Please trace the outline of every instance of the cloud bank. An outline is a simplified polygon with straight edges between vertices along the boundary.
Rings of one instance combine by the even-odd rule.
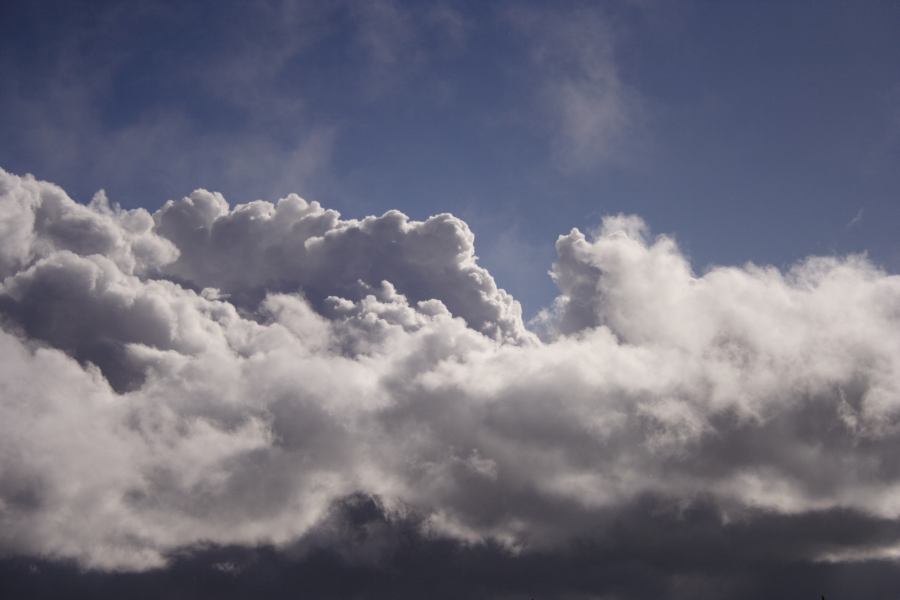
[[[561,294],[527,329],[517,302],[477,262],[473,236],[464,222],[446,213],[417,222],[396,211],[352,221],[295,195],[231,207],[220,194],[199,190],[156,211],[121,210],[100,194],[83,206],[49,183],[0,171],[0,553],[72,561],[82,567],[134,573],[164,566],[187,547],[268,547],[305,556],[325,548],[364,568],[400,555],[408,543],[461,548],[448,565],[464,564],[480,551],[496,561],[605,561],[611,597],[689,597],[698,590],[728,590],[746,580],[743,564],[853,565],[899,556],[900,475],[900,278],[881,271],[862,256],[808,258],[785,271],[760,266],[718,267],[697,275],[672,237],[652,237],[638,216],[609,216],[591,236],[574,229],[557,240],[558,259],[550,272]],[[651,570],[656,578],[632,589],[623,584],[616,560]],[[346,502],[375,506],[365,518],[347,517]]]

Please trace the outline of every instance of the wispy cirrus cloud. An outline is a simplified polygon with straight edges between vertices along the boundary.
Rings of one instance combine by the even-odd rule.
[[[522,37],[530,64],[528,75],[537,112],[557,165],[565,171],[578,171],[608,164],[620,164],[635,147],[643,126],[642,97],[623,77],[617,54],[621,36],[604,10],[595,6],[575,4],[561,10],[514,6],[505,13],[505,18]]]
[[[329,109],[336,101],[362,106],[396,92],[427,66],[437,52],[460,51],[465,45],[469,23],[448,4],[419,9],[393,2],[341,2],[329,5],[301,0],[285,0],[249,7],[227,2],[211,6],[159,4],[125,8],[83,7],[86,16],[75,19],[79,4],[32,8],[61,13],[34,34],[41,38],[31,51],[0,58],[0,66],[13,83],[0,94],[0,111],[17,117],[2,124],[9,154],[21,168],[36,162],[67,180],[92,186],[78,191],[85,197],[102,186],[136,194],[122,201],[135,206],[176,195],[176,189],[218,184],[246,200],[256,195],[283,195],[294,189],[311,189],[333,181],[333,156],[349,119]],[[310,56],[330,53],[341,65],[340,71],[324,73],[308,61]],[[156,44],[148,60],[148,44]],[[217,39],[207,39],[213,29]]]

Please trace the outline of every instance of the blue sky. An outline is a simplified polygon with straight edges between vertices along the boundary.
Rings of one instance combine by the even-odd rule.
[[[900,4],[893,2],[624,2],[564,3],[414,2],[119,3],[73,2],[5,2],[0,10],[0,167],[58,183],[81,202],[103,187],[121,205],[155,208],[198,187],[221,191],[233,203],[296,192],[354,218],[397,208],[418,219],[447,210],[465,219],[473,230],[480,259],[532,315],[556,294],[547,273],[556,237],[575,227],[591,231],[606,213],[639,213],[656,233],[672,233],[698,268],[751,261],[784,266],[807,255],[863,252],[890,272],[900,271],[900,168]]]

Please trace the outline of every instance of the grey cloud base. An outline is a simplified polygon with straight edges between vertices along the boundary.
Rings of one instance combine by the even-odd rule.
[[[900,503],[900,277],[887,275],[861,257],[807,259],[785,273],[767,266],[719,267],[697,276],[672,238],[651,238],[638,217],[609,217],[591,238],[575,230],[557,241],[558,259],[551,272],[561,296],[526,330],[518,305],[476,261],[473,236],[462,220],[443,214],[418,223],[397,212],[355,221],[296,197],[231,207],[218,195],[200,190],[155,212],[119,210],[101,195],[81,206],[51,184],[2,172],[0,176],[0,390],[0,550],[5,555],[62,559],[103,571],[147,571],[184,561],[177,552],[200,545],[276,548],[301,564],[317,552],[330,552],[344,569],[379,569],[404,556],[396,541],[449,552],[463,563],[480,552],[514,572],[531,561],[629,561],[626,570],[547,594],[562,598],[607,593],[615,597],[697,597],[690,591],[720,589],[723,598],[754,590],[742,563],[801,566],[809,572],[874,564],[885,577],[896,577]],[[366,520],[333,516],[348,498],[377,498],[378,511]],[[482,597],[526,592],[504,584],[489,594]],[[345,521],[366,533],[349,535]]]
[[[266,598],[371,598],[375,599],[614,598],[693,600],[700,598],[726,598],[736,600],[811,598],[868,598],[879,600],[894,599],[900,568],[895,561],[813,562],[801,558],[810,548],[795,541],[820,542],[825,538],[866,536],[896,533],[895,525],[857,515],[826,512],[799,517],[760,514],[744,522],[721,523],[715,509],[704,502],[675,511],[670,504],[647,499],[632,503],[603,538],[585,539],[564,548],[513,553],[495,543],[461,544],[451,539],[423,536],[416,520],[391,520],[375,500],[355,495],[336,503],[321,528],[319,541],[303,548],[241,547],[202,547],[172,554],[166,569],[135,572],[80,571],[75,565],[32,558],[0,559],[0,592],[9,597],[46,598],[191,598],[195,599]]]

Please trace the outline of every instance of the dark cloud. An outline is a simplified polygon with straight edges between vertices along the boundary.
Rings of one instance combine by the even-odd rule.
[[[49,598],[115,597],[164,598],[420,598],[670,598],[675,600],[697,598],[818,598],[822,593],[831,598],[892,598],[900,577],[900,567],[893,561],[867,561],[844,563],[812,562],[804,559],[809,545],[850,545],[876,536],[887,540],[897,535],[897,524],[843,511],[829,511],[796,517],[757,513],[729,523],[710,505],[702,502],[676,508],[657,498],[643,498],[618,515],[602,536],[592,537],[588,530],[580,539],[550,551],[514,553],[492,542],[469,544],[423,536],[417,519],[392,517],[375,498],[356,494],[336,502],[324,523],[301,545],[289,548],[216,546],[184,550],[171,555],[168,568],[140,573],[110,573],[80,570],[73,565],[23,557],[0,561],[0,591],[10,597]]]
[[[767,266],[719,267],[697,275],[671,237],[652,237],[638,217],[610,217],[589,237],[576,230],[558,240],[553,276],[561,296],[533,322],[542,339],[524,328],[517,304],[477,262],[472,234],[463,221],[446,214],[415,222],[398,212],[351,221],[296,196],[230,207],[221,195],[200,190],[153,213],[120,210],[100,195],[88,206],[77,205],[56,186],[3,172],[0,180],[0,265],[4,269],[0,292],[0,543],[2,583],[12,596],[106,595],[133,588],[155,597],[274,596],[296,589],[316,597],[648,598],[846,596],[886,597],[898,575],[900,478],[895,459],[900,438],[900,282],[859,256],[808,258],[785,272]]]

